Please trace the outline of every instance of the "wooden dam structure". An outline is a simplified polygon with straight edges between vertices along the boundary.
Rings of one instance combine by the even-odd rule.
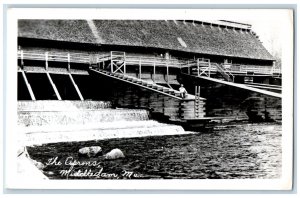
[[[178,21],[129,21],[107,20],[19,20],[18,48],[18,101],[87,101],[108,101],[112,109],[144,109],[150,112],[152,118],[179,124],[201,126],[208,121],[216,119],[249,119],[253,121],[281,121],[281,72],[273,58],[262,45],[257,36],[251,29],[251,25],[230,22]],[[182,83],[189,93],[183,99],[178,89]]]

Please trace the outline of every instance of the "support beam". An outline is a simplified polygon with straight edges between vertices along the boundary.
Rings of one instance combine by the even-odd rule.
[[[225,81],[212,78],[201,76],[198,77],[196,76],[184,74],[182,75],[188,76],[194,78],[198,78],[206,80],[209,82],[209,81],[218,83],[234,87],[240,88],[242,89],[251,91],[263,94],[270,96],[272,96],[278,98],[282,98],[282,94],[276,93],[269,91],[264,90],[256,88],[253,88],[248,86],[244,84],[241,84],[230,82]]]
[[[209,77],[211,77],[211,64],[209,59]]]
[[[167,79],[166,80],[168,84],[169,81],[169,69],[168,62],[166,63],[167,71]]]
[[[22,49],[21,51],[21,67],[23,70],[24,66],[24,53]]]
[[[21,71],[22,75],[25,82],[27,88],[29,92],[30,96],[32,100],[36,100],[36,99],[32,90],[31,86],[28,81],[25,73],[22,69]]]
[[[110,56],[111,62],[111,66],[110,64],[111,68],[111,73],[114,73],[113,68],[113,53],[112,55],[113,52],[111,50],[110,54],[111,58]]]
[[[141,57],[139,60],[139,79],[141,79]]]
[[[156,63],[154,61],[153,65],[154,69],[153,67],[153,80],[155,83],[156,70]]]
[[[52,80],[52,79],[49,73],[48,72],[46,73],[49,81],[56,95],[58,100],[62,100],[60,95],[53,81]]]
[[[48,52],[45,52],[45,69],[48,70]]]
[[[68,68],[67,68],[70,73],[70,54],[69,52],[67,58],[68,56]]]
[[[76,89],[76,91],[81,101],[82,100],[83,102],[84,99],[78,87],[73,78],[71,73],[69,73],[69,76],[75,89]]]
[[[197,61],[197,73],[199,78],[200,74],[200,68],[199,63],[200,65],[199,60],[198,58]]]
[[[115,73],[120,70],[121,74],[122,72],[124,75],[124,71],[121,70],[122,68],[123,67],[124,67],[125,62],[120,66],[118,68],[118,65],[114,65],[116,66],[116,70],[113,72]]]
[[[124,51],[124,74],[126,74],[126,55]]]

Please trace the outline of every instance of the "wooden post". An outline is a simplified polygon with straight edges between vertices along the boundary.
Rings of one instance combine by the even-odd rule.
[[[36,99],[32,90],[31,86],[28,81],[24,71],[22,69],[21,71],[22,75],[25,82],[27,88],[29,92],[30,96],[32,100],[36,100]]]
[[[79,89],[72,76],[70,72],[69,75],[69,76],[72,83],[81,101],[82,100],[83,102],[84,99]]]
[[[52,80],[52,79],[49,73],[48,72],[46,73],[49,81],[56,95],[58,100],[62,100],[60,95],[53,81]]]
[[[124,51],[124,74],[126,74],[126,56]]]
[[[70,73],[70,53],[67,54],[68,62],[68,68],[67,68]]]
[[[211,65],[210,60],[208,60],[209,62],[209,76],[210,78],[211,70]]]
[[[168,83],[169,81],[169,71],[168,60],[166,64],[167,68],[167,79],[166,79]]]
[[[24,66],[24,57],[23,50],[21,50],[21,67],[23,70]]]
[[[199,60],[198,58],[197,61],[197,68],[198,76],[200,76],[200,68],[199,63],[200,65]]]
[[[48,70],[48,52],[45,52],[45,69]]]
[[[112,50],[111,53],[111,73],[113,73],[113,59]]]
[[[155,83],[156,70],[156,64],[154,60],[153,67],[154,65],[153,72],[153,80]]]
[[[139,77],[141,80],[141,56],[139,59]]]
[[[188,73],[190,76],[190,70],[189,59],[187,62],[188,69]]]

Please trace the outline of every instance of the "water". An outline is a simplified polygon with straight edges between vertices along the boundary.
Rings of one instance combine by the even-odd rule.
[[[281,174],[282,159],[281,152],[281,125],[271,124],[243,124],[234,126],[217,126],[212,133],[201,133],[185,135],[144,137],[139,138],[113,139],[97,141],[61,143],[54,143],[27,148],[31,158],[46,164],[49,159],[57,157],[56,162],[49,165],[44,169],[44,174],[53,179],[176,179],[226,179],[259,178],[263,179],[276,178],[280,178]],[[112,149],[117,148],[121,149],[126,157],[122,159],[112,160],[105,160],[101,157],[87,158],[79,158],[77,152],[81,147],[98,145],[102,147],[103,153],[107,153]],[[82,165],[70,165],[74,160],[80,161]],[[95,163],[98,166],[88,165],[86,162]],[[69,174],[61,171],[70,170]]]

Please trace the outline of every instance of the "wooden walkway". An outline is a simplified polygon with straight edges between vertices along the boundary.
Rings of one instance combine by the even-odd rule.
[[[259,66],[255,65],[241,65],[231,64],[230,68],[224,70],[224,64],[220,64],[215,62],[210,62],[210,59],[197,58],[197,60],[193,59],[183,59],[176,57],[168,59],[159,57],[149,56],[140,56],[125,52],[113,51],[107,52],[103,54],[93,54],[86,52],[87,53],[69,52],[50,51],[42,50],[33,50],[27,49],[25,50],[18,50],[18,60],[20,60],[20,65],[23,69],[24,64],[24,60],[37,61],[45,61],[45,68],[49,67],[48,66],[48,62],[58,62],[67,63],[67,68],[69,71],[71,67],[71,63],[89,64],[90,65],[95,64],[104,65],[108,62],[115,63],[124,62],[124,71],[126,74],[126,65],[143,67],[153,67],[155,71],[156,67],[171,68],[186,69],[190,71],[192,67],[193,69],[198,68],[198,73],[205,71],[208,73],[220,72],[226,80],[233,81],[233,75],[248,75],[248,71],[249,72],[256,76],[271,76],[275,74],[281,74],[281,69],[275,69],[272,67]],[[209,63],[209,66],[206,64]]]
[[[259,93],[274,97],[278,98],[282,98],[282,94],[277,93],[260,89],[252,87],[246,86],[248,85],[241,84],[225,81],[220,80],[212,78],[201,76],[196,76],[194,75],[182,74],[188,76],[195,78],[198,78],[206,80],[211,81],[218,83],[243,89]]]
[[[140,79],[133,77],[125,75],[118,73],[112,73],[105,70],[101,70],[89,69],[92,71],[105,76],[118,80],[146,89],[165,95],[173,98],[181,100],[182,99],[180,96],[180,92],[154,83]],[[190,95],[184,100],[192,100],[196,99],[192,96]]]
[[[197,103],[195,96],[188,93],[185,98],[182,98],[180,92],[171,88],[166,87],[141,79],[137,78],[127,75],[119,73],[112,73],[108,71],[100,69],[95,69],[89,68],[92,73],[100,75],[126,83],[136,86],[145,90],[151,91],[151,95],[145,97],[146,93],[142,94],[143,95],[127,90],[124,86],[123,94],[115,98],[120,102],[116,102],[122,107],[131,106],[145,108],[149,108],[153,110],[153,112],[162,113],[170,118],[170,120],[173,119],[180,120],[194,118],[203,118],[205,115],[205,98],[197,96]],[[133,104],[132,101],[140,101]],[[156,94],[160,95],[160,97],[154,95]]]

